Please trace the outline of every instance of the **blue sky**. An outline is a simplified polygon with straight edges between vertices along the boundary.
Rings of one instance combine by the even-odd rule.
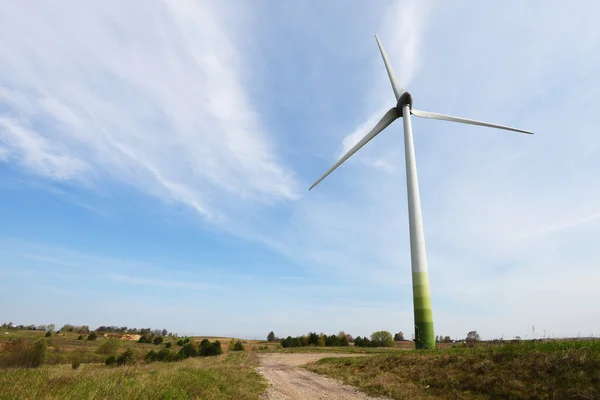
[[[596,22],[600,5],[593,2],[511,1],[501,3],[421,1],[346,2],[205,1],[123,1],[83,2],[66,0],[55,4],[29,1],[6,3],[0,16],[0,319],[16,323],[150,326],[190,334],[264,337],[272,329],[280,337],[318,331],[367,335],[376,330],[412,332],[412,301],[402,127],[398,121],[311,192],[307,188],[371,127],[395,101],[373,35],[379,34],[402,84],[412,92],[415,108],[505,124],[537,132],[532,136],[451,123],[413,118],[436,334],[464,337],[475,328],[483,337],[600,335],[600,246],[596,245],[600,226],[600,146],[597,111],[600,94],[600,28]]]

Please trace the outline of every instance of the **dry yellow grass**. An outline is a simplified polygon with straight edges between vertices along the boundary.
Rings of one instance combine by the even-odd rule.
[[[165,399],[258,399],[260,394],[266,387],[266,382],[255,370],[257,362],[251,353],[241,352],[215,357],[187,359],[181,362],[141,364],[122,367],[108,367],[101,364],[84,364],[74,371],[70,365],[50,365],[34,369],[0,369],[0,398],[31,399],[138,399],[142,400]]]

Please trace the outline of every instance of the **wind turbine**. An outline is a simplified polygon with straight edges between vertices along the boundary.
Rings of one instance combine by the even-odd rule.
[[[533,132],[495,124],[413,109],[412,95],[399,84],[391,67],[389,60],[377,35],[375,35],[376,40],[387,71],[396,100],[396,105],[387,111],[377,125],[311,186],[309,191],[318,184],[350,157],[398,118],[403,118],[408,204],[412,276],[415,335],[415,344],[417,349],[435,349],[435,342],[430,291],[419,191],[418,186],[414,146],[411,123],[411,114],[418,117],[442,120],[501,129],[529,134]]]

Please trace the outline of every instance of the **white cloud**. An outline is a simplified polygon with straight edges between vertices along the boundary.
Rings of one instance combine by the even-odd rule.
[[[76,179],[88,170],[89,166],[75,155],[71,155],[63,146],[53,143],[48,139],[22,126],[16,121],[6,118],[0,117],[0,141],[4,143],[3,149],[0,149],[0,158],[7,159],[9,154],[14,154],[18,161],[23,167],[27,168],[47,177],[59,180],[63,180]]]
[[[6,4],[0,17],[0,34],[4,39],[0,45],[0,94],[1,118],[0,155],[3,160],[17,159],[28,171],[56,179],[84,179],[96,187],[107,176],[168,201],[183,203],[208,218],[222,223],[226,213],[222,210],[235,204],[235,199],[268,204],[297,198],[296,177],[276,156],[276,144],[266,131],[246,92],[241,75],[245,59],[233,40],[236,34],[235,14],[225,13],[218,2],[110,1],[94,4],[69,1],[60,5],[21,3]]]

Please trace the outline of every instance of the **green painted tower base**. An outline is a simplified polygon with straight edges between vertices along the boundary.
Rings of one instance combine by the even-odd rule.
[[[429,285],[428,272],[415,272],[413,275],[413,292],[414,310],[415,332],[415,345],[417,349],[435,349],[435,342],[430,289]]]

